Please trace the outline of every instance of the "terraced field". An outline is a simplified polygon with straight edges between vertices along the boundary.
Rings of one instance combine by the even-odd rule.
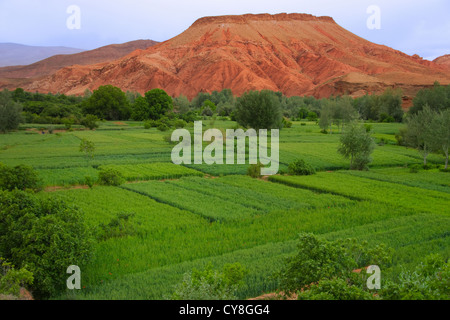
[[[304,159],[321,172],[311,176],[276,175],[265,179],[254,179],[246,176],[248,165],[194,165],[178,166],[171,163],[170,152],[173,146],[165,137],[167,133],[143,128],[141,123],[127,122],[123,125],[105,122],[96,131],[78,131],[43,134],[24,131],[3,135],[0,141],[0,161],[11,166],[23,163],[36,167],[46,186],[59,186],[58,191],[38,193],[42,197],[57,197],[72,203],[83,211],[87,223],[95,234],[101,235],[102,226],[109,223],[121,214],[128,214],[127,228],[121,236],[97,237],[93,260],[82,268],[83,289],[73,293],[78,299],[167,299],[186,272],[210,263],[219,268],[226,263],[240,262],[249,271],[238,297],[246,299],[277,288],[277,283],[269,277],[281,267],[282,259],[295,252],[297,235],[302,231],[314,233],[328,239],[353,237],[374,244],[384,243],[395,249],[393,264],[390,270],[383,270],[383,277],[389,278],[405,267],[414,266],[428,253],[439,253],[450,258],[450,187],[448,174],[434,170],[412,173],[404,165],[421,164],[421,158],[416,151],[388,143],[376,147],[369,172],[347,171],[348,163],[337,154],[339,134],[323,135],[316,124],[309,122],[305,126],[295,121],[292,128],[282,130],[280,137],[280,169],[285,171],[289,163],[298,158]],[[127,182],[117,187],[96,185],[82,188],[86,176],[96,179],[101,168],[113,168],[121,172]],[[393,142],[399,124],[372,124],[375,137]],[[95,142],[96,148],[92,159],[86,158],[78,149],[82,137]],[[215,121],[214,128],[233,128],[236,123],[229,121]],[[442,156],[434,154],[429,157],[430,163],[442,163]]]

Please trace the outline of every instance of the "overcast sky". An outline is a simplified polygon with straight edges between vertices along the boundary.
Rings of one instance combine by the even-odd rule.
[[[424,58],[431,59],[444,54],[450,54],[450,0],[341,0],[317,0],[313,1],[291,0],[170,0],[162,1],[140,0],[0,0],[0,42],[12,42],[30,45],[49,46],[65,46],[86,49],[93,49],[107,44],[120,43],[140,39],[150,39],[158,41],[168,40],[187,29],[196,19],[206,16],[253,13],[308,13],[320,16],[332,16],[338,24],[361,37],[373,42],[386,45],[411,55],[418,54]],[[367,13],[367,8],[375,4],[380,10],[381,29],[369,29],[366,24],[371,14]],[[73,13],[66,13],[70,5],[76,5],[80,10],[80,29],[68,29],[67,23]]]

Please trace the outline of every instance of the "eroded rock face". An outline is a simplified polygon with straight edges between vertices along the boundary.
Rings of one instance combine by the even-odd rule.
[[[447,69],[440,64],[424,60],[417,56],[410,56],[388,47],[372,43],[357,36],[341,27],[330,17],[317,17],[305,14],[249,15],[206,17],[198,20],[188,29],[176,37],[144,50],[137,50],[118,60],[94,65],[65,67],[51,75],[26,85],[25,90],[45,92],[59,92],[69,94],[82,94],[87,89],[93,90],[102,85],[111,84],[122,89],[143,93],[153,88],[162,88],[174,97],[183,94],[190,99],[202,91],[208,92],[230,88],[237,96],[249,90],[269,89],[282,92],[287,95],[312,95],[318,98],[347,93],[357,95],[382,92],[387,87],[403,88],[405,96],[414,95],[416,91],[437,81],[444,85],[450,83],[450,76]]]
[[[444,65],[445,66],[450,67],[450,54],[448,54],[437,58],[434,60],[432,61],[440,65]]]

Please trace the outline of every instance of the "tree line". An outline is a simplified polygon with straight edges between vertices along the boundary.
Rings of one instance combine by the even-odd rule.
[[[385,122],[402,122],[404,115],[402,108],[402,95],[400,91],[389,89],[381,95],[368,95],[358,98],[342,96],[319,99],[308,96],[303,97],[297,96],[288,97],[279,92],[267,90],[248,92],[239,97],[235,96],[230,89],[210,92],[201,92],[190,101],[186,96],[171,97],[162,89],[151,89],[143,95],[137,92],[123,92],[120,88],[105,84],[92,92],[88,90],[81,96],[58,94],[47,94],[27,92],[20,88],[11,91],[5,90],[0,93],[0,112],[2,120],[0,130],[4,132],[16,129],[20,123],[51,124],[64,124],[68,129],[73,125],[86,125],[95,120],[133,120],[137,121],[158,120],[164,117],[175,117],[190,122],[200,117],[211,116],[226,117],[246,123],[244,108],[253,104],[258,99],[270,99],[270,106],[266,104],[265,110],[275,118],[272,125],[282,125],[282,119],[299,120],[305,119],[315,121],[320,118],[322,129],[331,131],[332,124],[340,127],[349,119],[355,117],[365,120]],[[420,109],[423,101],[433,104],[437,97],[421,91],[413,108]],[[440,86],[438,98],[443,92],[448,94],[448,89]],[[440,103],[437,108],[443,108]]]

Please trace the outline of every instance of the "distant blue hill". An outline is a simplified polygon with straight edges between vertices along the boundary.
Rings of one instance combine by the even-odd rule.
[[[86,50],[80,49],[67,47],[57,46],[51,47],[35,46],[31,46],[13,43],[0,43],[0,67],[9,66],[23,65],[27,65],[47,58],[59,54],[69,54],[80,53]]]

